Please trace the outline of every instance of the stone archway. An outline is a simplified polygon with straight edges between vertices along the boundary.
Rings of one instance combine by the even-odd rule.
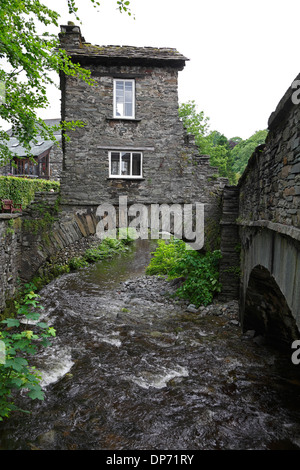
[[[245,297],[245,303],[242,327],[244,331],[251,329],[255,330],[257,334],[263,335],[269,343],[282,348],[290,348],[293,340],[298,339],[299,335],[298,329],[290,308],[285,298],[276,281],[268,269],[260,265],[256,265],[251,271]]]

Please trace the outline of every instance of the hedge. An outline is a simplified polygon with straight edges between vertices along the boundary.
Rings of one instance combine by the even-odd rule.
[[[34,179],[17,177],[5,176],[0,176],[0,199],[11,199],[15,203],[21,203],[23,208],[30,204],[33,199],[36,192],[46,192],[52,189],[55,191],[59,191],[60,183],[56,181],[47,180],[39,179]]]

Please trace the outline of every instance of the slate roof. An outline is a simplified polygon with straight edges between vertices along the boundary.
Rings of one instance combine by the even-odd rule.
[[[140,47],[124,45],[92,45],[91,43],[85,42],[85,39],[81,35],[79,27],[66,25],[67,26],[61,26],[62,31],[70,37],[74,35],[80,36],[80,40],[77,45],[65,44],[63,46],[71,57],[81,62],[85,62],[89,61],[121,64],[124,63],[149,63],[157,65],[164,65],[175,66],[179,68],[183,68],[185,64],[189,59],[180,53],[174,48],[162,47],[158,48],[154,47]],[[61,40],[64,35],[60,35]]]
[[[89,43],[82,43],[82,47],[72,50],[72,55],[85,55],[109,58],[143,59],[166,60],[189,60],[174,48],[168,48],[164,47],[160,48],[149,47],[121,46],[111,45],[103,46],[93,45]]]
[[[46,140],[41,137],[36,137],[37,144],[33,144],[31,148],[31,152],[33,156],[39,156],[44,152],[49,149],[54,145],[53,141]],[[26,156],[26,152],[24,148],[20,145],[18,139],[12,135],[8,143],[9,150],[13,152],[16,156],[21,157]],[[50,119],[43,121],[49,126],[55,126],[60,124],[61,119]],[[57,140],[57,141],[61,141],[61,131],[55,131],[54,134]],[[12,131],[7,131],[9,135]]]

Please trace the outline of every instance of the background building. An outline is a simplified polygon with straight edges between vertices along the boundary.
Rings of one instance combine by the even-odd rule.
[[[4,166],[0,167],[0,175],[5,176],[20,176],[33,177],[47,179],[59,180],[60,178],[62,166],[61,132],[60,130],[54,132],[57,141],[59,145],[57,145],[52,141],[46,140],[41,137],[37,137],[37,143],[32,145],[31,150],[34,161],[28,158],[25,150],[19,142],[17,138],[13,136],[11,131],[7,131],[11,136],[8,144],[9,150],[15,154],[13,161]],[[61,119],[49,119],[44,121],[49,126],[56,126],[60,124]]]

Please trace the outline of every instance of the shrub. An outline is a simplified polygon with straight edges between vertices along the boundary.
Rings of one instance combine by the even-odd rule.
[[[221,288],[219,281],[219,271],[218,266],[221,253],[219,250],[202,254],[196,251],[188,249],[184,241],[173,239],[168,243],[164,240],[159,240],[157,249],[154,253],[149,265],[146,270],[146,274],[167,275],[169,280],[181,277],[186,278],[175,294],[179,297],[188,300],[196,306],[205,305],[211,303],[216,292],[220,292]]]
[[[103,258],[103,254],[101,252],[99,248],[90,248],[86,250],[84,254],[84,258],[85,258],[87,262],[92,263],[97,261]]]
[[[186,250],[185,243],[180,240],[176,239],[172,239],[168,244],[165,240],[157,240],[157,248],[153,255],[149,265],[146,270],[146,273],[152,275],[168,275],[170,280],[173,278],[170,272],[180,261],[186,254]],[[174,272],[174,278],[179,277],[178,275]]]
[[[0,176],[0,199],[11,199],[15,203],[21,203],[23,208],[24,207],[28,206],[33,199],[36,192],[40,192],[49,191],[53,189],[55,191],[59,191],[60,183],[56,181],[47,180],[5,176]]]
[[[76,270],[77,269],[88,266],[88,262],[82,257],[73,257],[73,258],[69,260],[69,265],[70,269]]]
[[[44,400],[44,394],[39,383],[40,379],[39,373],[29,365],[27,358],[30,355],[35,354],[38,348],[42,347],[46,347],[50,345],[48,338],[56,334],[54,329],[43,322],[38,321],[40,316],[36,309],[41,308],[38,300],[39,296],[34,291],[36,287],[31,284],[26,284],[24,292],[21,301],[15,302],[16,314],[15,318],[9,318],[1,321],[3,328],[0,332],[0,341],[4,348],[4,359],[0,364],[0,421],[10,416],[11,412],[18,409],[14,403],[14,396],[16,392],[24,391],[32,399]],[[34,320],[35,324],[31,329],[28,329],[28,324],[22,320]]]
[[[97,247],[88,248],[82,256],[72,258],[68,263],[70,268],[74,270],[85,267],[90,263],[96,262],[103,259],[108,258],[120,252],[128,250],[127,246],[131,239],[128,238],[120,240],[113,238],[105,238]]]

